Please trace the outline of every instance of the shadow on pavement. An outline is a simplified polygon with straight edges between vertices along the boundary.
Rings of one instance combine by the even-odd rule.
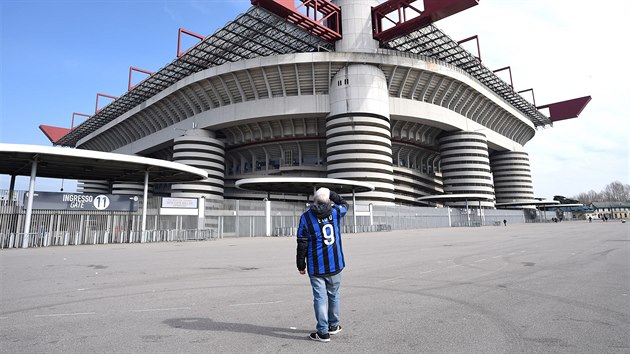
[[[240,323],[218,322],[208,318],[172,318],[162,322],[174,328],[202,331],[220,331],[255,334],[287,339],[299,339],[308,340],[307,335],[311,332],[304,330],[296,330],[288,328],[271,327]]]

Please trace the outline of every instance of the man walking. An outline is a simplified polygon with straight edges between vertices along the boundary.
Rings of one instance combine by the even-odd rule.
[[[296,262],[299,273],[305,275],[307,267],[313,292],[315,317],[317,321],[316,332],[310,334],[311,340],[330,342],[330,335],[339,333],[342,329],[339,323],[339,291],[341,280],[341,272],[345,265],[342,247],[341,230],[341,219],[346,213],[348,209],[348,204],[341,196],[327,188],[320,188],[315,192],[311,208],[302,214],[297,235],[297,253]]]

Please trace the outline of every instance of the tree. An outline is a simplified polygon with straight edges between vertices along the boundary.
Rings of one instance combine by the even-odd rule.
[[[591,190],[585,193],[583,192],[573,197],[575,199],[579,200],[581,203],[586,204],[590,204],[593,202],[602,201],[603,199],[600,193],[593,191],[595,190]]]
[[[622,183],[618,181],[614,181],[606,186],[602,191],[598,193],[593,190],[585,193],[580,193],[572,198],[578,200],[584,204],[589,204],[593,202],[607,202],[611,201],[618,202],[630,202],[630,185]],[[556,200],[555,196],[553,200]]]
[[[624,201],[630,201],[630,185],[625,185],[619,181],[614,181],[605,187],[603,193],[605,198],[609,201],[623,202]]]

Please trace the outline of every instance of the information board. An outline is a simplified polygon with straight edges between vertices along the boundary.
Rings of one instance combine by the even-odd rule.
[[[58,210],[78,210],[87,211],[91,210],[112,211],[138,211],[138,196],[130,195],[96,194],[67,193],[59,192],[35,192],[33,195],[33,209]],[[24,208],[26,208],[28,195],[25,194]]]

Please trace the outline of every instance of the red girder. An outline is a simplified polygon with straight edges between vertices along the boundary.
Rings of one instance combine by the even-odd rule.
[[[179,27],[178,32],[177,53],[178,58],[185,54],[190,48],[187,49],[183,51],[181,49],[181,41],[182,33],[198,39],[200,40],[200,42],[204,40],[206,38],[203,36]],[[199,42],[195,44],[196,46]]]
[[[295,8],[293,0],[251,0],[252,4],[263,8],[279,16],[284,18],[289,22],[296,25],[325,40],[333,42],[342,38],[340,30],[341,26],[341,8],[326,0],[299,0],[303,3],[299,6]],[[300,9],[306,9],[306,14],[299,12]]]
[[[74,129],[75,116],[81,116],[89,118],[91,117],[90,115],[76,112],[73,112],[72,117],[71,123],[71,127],[69,128],[58,127],[46,125],[40,125],[39,128],[53,144],[54,144],[69,133]]]
[[[60,139],[66,135],[72,130],[68,128],[65,128],[45,125],[39,125],[40,130],[44,133],[49,140],[54,144]]]
[[[514,87],[512,75],[511,68],[510,66],[507,66],[505,67],[491,71],[494,73],[500,72],[501,71],[508,70],[510,79],[510,85],[513,89]]]
[[[81,116],[85,117],[89,119],[91,117],[90,115],[81,113],[73,112],[72,116],[71,125],[70,129],[74,129],[75,116]]]
[[[477,53],[477,58],[479,61],[479,62],[483,61],[481,59],[480,48],[479,39],[477,35],[475,35],[470,37],[469,37],[459,41],[456,43],[461,44],[470,41],[474,39],[476,41]]]
[[[419,9],[411,5],[416,0],[390,0],[372,8],[373,38],[383,42],[387,42],[405,35],[417,30],[439,20],[450,16],[474,6],[478,5],[479,0],[421,0],[425,8]],[[386,20],[395,25],[392,27],[384,30],[382,20]],[[398,19],[393,19],[387,16],[395,12]],[[412,10],[412,14],[407,15],[407,9]]]
[[[586,96],[584,97],[548,104],[536,107],[539,109],[549,108],[549,119],[553,122],[567,119],[576,118],[582,111],[591,100],[591,96]]]
[[[141,69],[134,67],[130,67],[129,71],[128,84],[128,91],[130,91],[138,84],[134,85],[131,84],[132,80],[132,74],[134,71],[139,72],[146,74],[150,76],[151,75],[155,73],[153,72]],[[144,79],[140,81],[140,82],[144,81]]]
[[[95,113],[95,114],[99,112],[98,105],[99,97],[104,97],[109,98],[114,100],[118,99],[118,97],[110,95],[99,93],[97,93],[96,96]]]
[[[531,89],[520,90],[522,91],[517,91],[518,94],[530,91],[532,96],[532,102],[534,106],[536,106],[535,95],[534,97],[534,92],[533,88],[529,88]]]

